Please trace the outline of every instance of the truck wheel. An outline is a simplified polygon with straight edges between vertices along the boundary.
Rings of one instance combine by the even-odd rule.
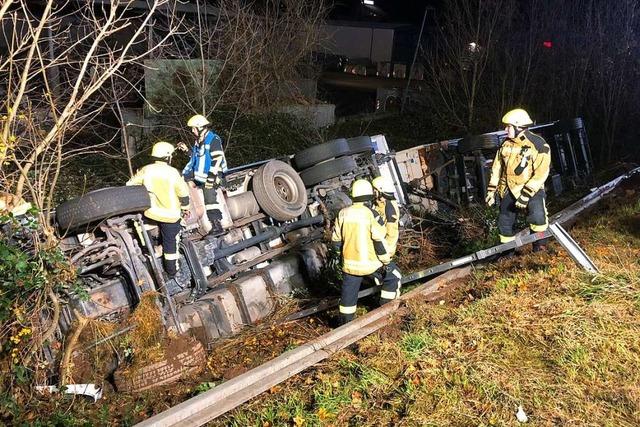
[[[349,148],[349,154],[374,153],[374,146],[372,141],[369,136],[361,136],[359,137],[355,137],[347,139],[347,144]]]
[[[476,135],[470,136],[463,138],[458,141],[457,151],[460,153],[466,153],[477,150],[493,150],[498,148],[500,144],[499,136],[491,134],[483,134],[481,135]]]
[[[556,134],[562,133],[566,133],[583,128],[584,126],[583,122],[581,118],[573,118],[569,119],[560,120],[555,123],[553,127],[553,132]]]
[[[326,160],[344,155],[349,151],[347,140],[343,138],[339,138],[314,146],[308,148],[294,155],[293,159],[297,170],[302,170]]]
[[[342,138],[333,140],[319,145],[308,148],[294,155],[294,161],[298,170],[303,170],[325,161],[333,158],[358,154],[369,152],[373,153],[374,149],[370,136],[362,136],[346,139]]]
[[[290,165],[278,160],[273,160],[261,166],[256,172],[252,179],[252,183],[253,193],[260,207],[270,216],[279,221],[286,221],[297,217],[303,213],[307,206],[307,195],[305,187],[300,177],[297,173]]]
[[[144,186],[137,185],[135,186],[109,187],[87,193],[78,198],[61,203],[56,210],[56,221],[61,231],[65,231],[80,226],[85,225],[114,216],[144,211],[150,207],[150,200],[148,192]]]
[[[299,173],[305,186],[312,186],[326,180],[354,171],[356,168],[356,163],[352,156],[348,156],[344,157],[341,157],[318,164]]]
[[[160,385],[169,384],[178,381],[182,376],[198,369],[205,363],[206,355],[203,346],[199,341],[195,341],[191,347],[183,352],[171,355],[162,360],[131,372],[124,370],[116,370],[114,373],[114,381],[116,388],[119,392],[139,392]]]

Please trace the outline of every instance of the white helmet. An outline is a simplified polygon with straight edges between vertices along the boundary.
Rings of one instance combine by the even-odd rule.
[[[502,121],[505,124],[520,128],[529,126],[533,124],[533,122],[529,115],[524,109],[517,108],[508,112],[503,116]]]
[[[152,149],[151,156],[157,158],[166,158],[171,156],[175,150],[172,144],[164,141],[160,141],[155,143]]]
[[[393,194],[394,192],[394,187],[392,182],[388,179],[382,176],[380,176],[373,179],[372,184],[375,189],[382,193]]]
[[[201,128],[207,126],[211,124],[208,120],[208,119],[203,116],[198,114],[193,116],[188,120],[187,125],[189,127],[194,127]]]
[[[368,180],[364,179],[359,179],[353,182],[351,192],[351,196],[354,200],[361,201],[368,200],[372,200],[374,196],[372,184]]]

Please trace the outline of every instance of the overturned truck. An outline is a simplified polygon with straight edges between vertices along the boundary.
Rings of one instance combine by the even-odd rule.
[[[166,328],[180,334],[190,333],[206,346],[212,345],[218,338],[233,335],[246,325],[253,324],[273,313],[277,295],[290,295],[305,288],[305,284],[317,277],[324,262],[327,249],[321,242],[325,228],[338,211],[351,203],[347,192],[354,179],[385,174],[400,184],[396,166],[383,136],[334,140],[308,149],[289,158],[266,161],[233,169],[228,172],[223,186],[218,190],[223,201],[223,234],[214,238],[206,234],[210,227],[203,210],[198,190],[192,188],[192,215],[185,225],[180,246],[179,272],[175,279],[168,279],[163,269],[157,228],[148,226],[140,213],[149,207],[149,196],[143,186],[104,188],[63,203],[56,210],[56,223],[63,237],[61,246],[76,268],[90,298],[73,298],[63,312],[61,327],[63,334],[74,321],[73,308],[87,318],[120,320],[134,309],[145,291],[158,291],[164,296],[162,308]]]
[[[317,279],[326,260],[326,248],[321,240],[339,209],[352,204],[348,194],[353,180],[384,175],[394,183],[396,197],[402,206],[429,210],[446,209],[484,199],[488,171],[495,151],[506,136],[501,131],[488,134],[417,146],[395,153],[391,151],[382,135],[333,140],[307,149],[289,157],[250,164],[229,170],[219,191],[219,200],[223,200],[223,234],[216,237],[206,235],[210,228],[198,191],[192,188],[192,215],[185,225],[180,246],[179,273],[173,280],[164,274],[157,228],[145,223],[142,212],[149,207],[149,196],[143,186],[104,188],[63,203],[56,210],[55,217],[64,251],[73,262],[88,298],[73,296],[61,312],[59,334],[61,339],[70,330],[78,312],[86,318],[119,321],[131,313],[146,291],[158,292],[164,326],[168,330],[193,336],[205,347],[212,347],[219,338],[234,335],[247,325],[261,321],[275,312],[277,296],[292,295]],[[574,178],[592,167],[582,120],[572,119],[538,126],[552,146],[556,168],[548,183],[558,192],[562,187],[563,177]]]

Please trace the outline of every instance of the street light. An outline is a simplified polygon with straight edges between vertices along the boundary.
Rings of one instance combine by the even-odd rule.
[[[362,0],[362,3],[366,5],[369,5],[373,6],[374,4],[374,0]]]

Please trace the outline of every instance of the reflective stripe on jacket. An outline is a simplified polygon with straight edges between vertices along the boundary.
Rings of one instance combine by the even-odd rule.
[[[387,249],[391,258],[394,256],[397,249],[397,244],[399,236],[399,223],[400,213],[398,203],[394,200],[390,200],[383,198],[376,199],[375,209],[385,221],[386,233],[385,241]]]
[[[507,139],[499,149],[494,160],[488,190],[493,191],[498,190],[503,197],[508,187],[517,200],[522,193],[530,198],[538,191],[543,188],[549,174],[551,159],[550,148],[543,138],[526,130],[518,135],[513,139]]]
[[[342,209],[339,213],[333,230],[332,241],[341,245],[343,261],[343,271],[353,275],[362,276],[371,274],[391,260],[384,245],[386,230],[381,216],[374,210],[360,202],[356,202],[352,206]]]
[[[189,161],[182,171],[182,175],[186,176],[193,173],[195,181],[201,183],[205,183],[208,179],[214,182],[219,173],[225,173],[227,169],[226,159],[223,151],[221,138],[211,130],[207,130],[202,141],[195,144],[192,150],[191,156]]]
[[[128,185],[144,185],[149,192],[151,203],[151,207],[145,211],[144,215],[156,221],[172,223],[181,219],[181,210],[189,210],[189,191],[188,186],[178,171],[163,161],[156,161],[156,162],[143,167],[125,184]]]

